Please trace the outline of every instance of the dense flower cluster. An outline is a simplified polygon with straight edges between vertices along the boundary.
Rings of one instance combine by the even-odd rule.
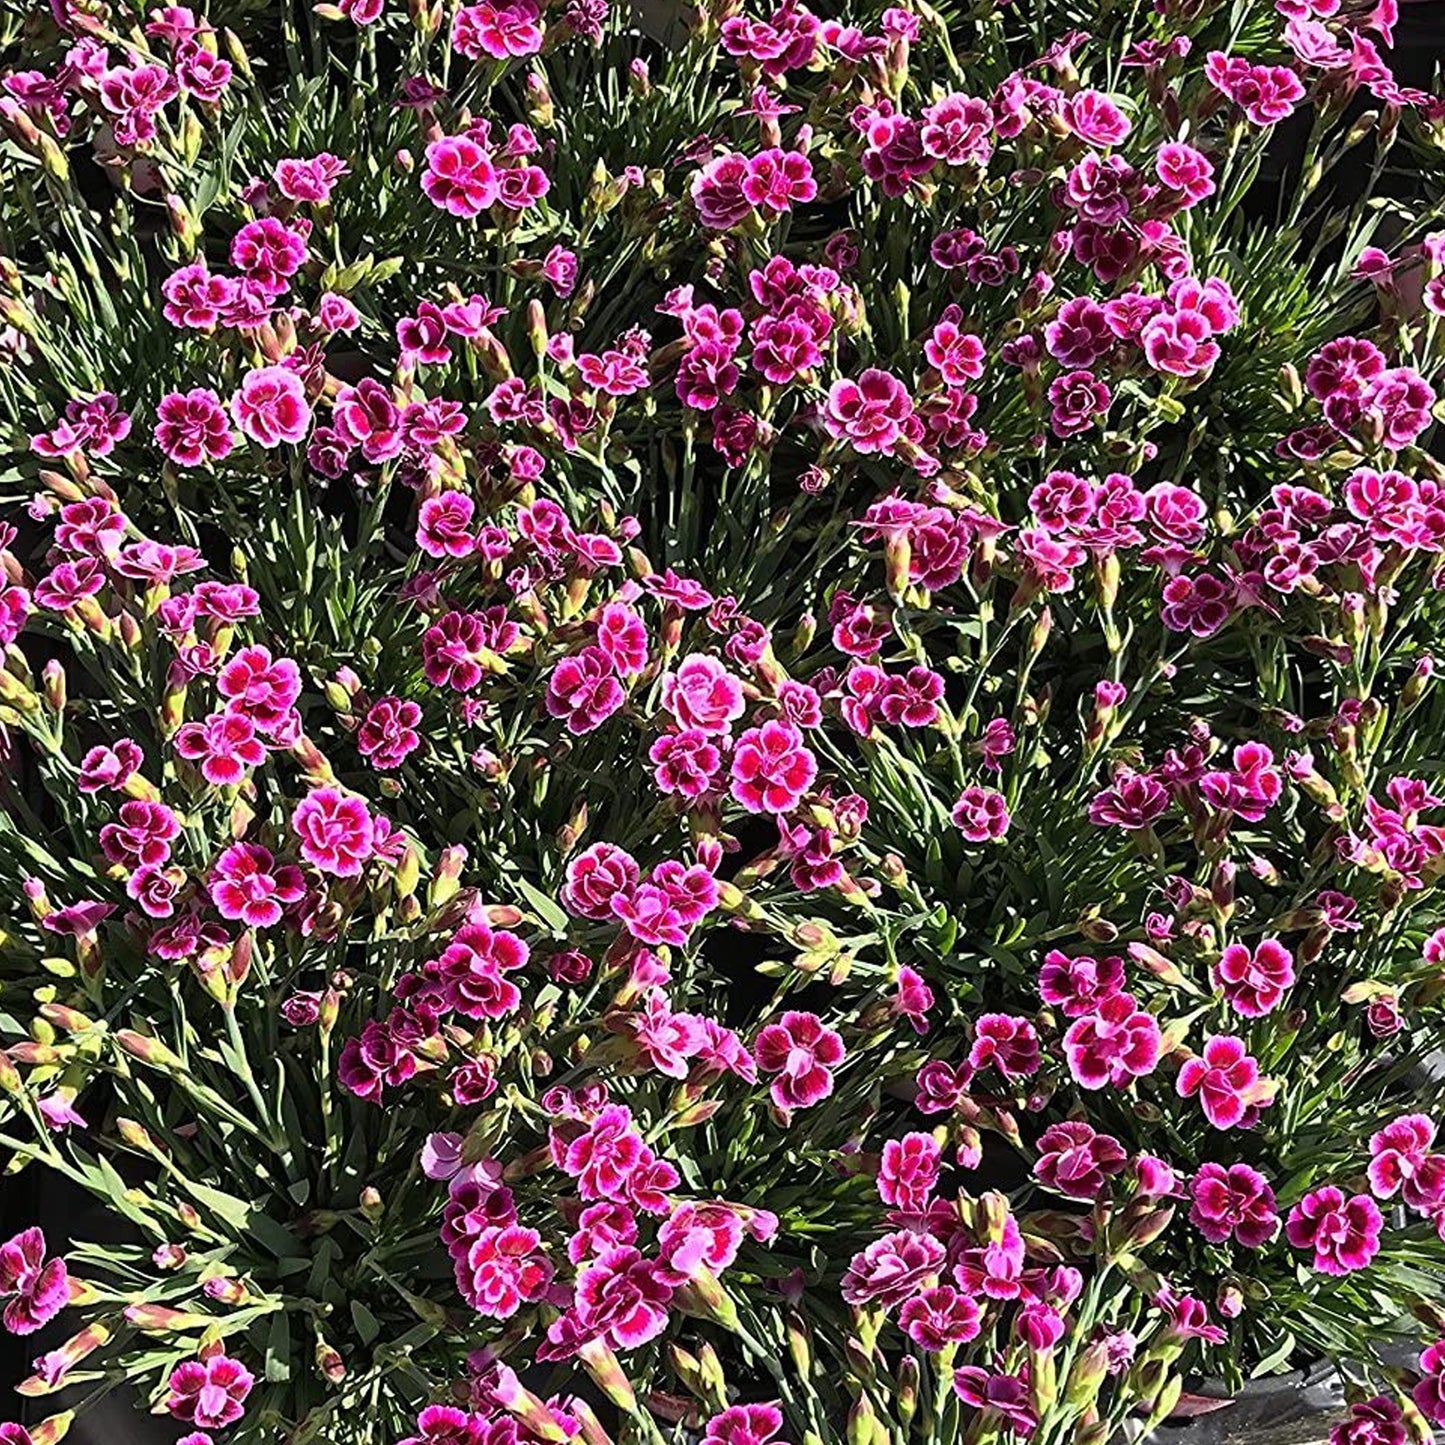
[[[0,856],[7,885],[0,1040],[0,1151],[107,1200],[124,1237],[101,1246],[30,1227],[0,1247],[0,1321],[41,1346],[22,1398],[125,1382],[198,1445],[286,1438],[293,1445],[661,1445],[821,1445],[1014,1437],[1097,1445],[1168,1419],[1192,1375],[1241,1378],[1329,1356],[1352,1392],[1333,1445],[1401,1445],[1445,1424],[1445,1100],[1432,1054],[1445,1040],[1445,815],[1435,654],[1445,610],[1445,465],[1435,458],[1445,240],[1413,197],[1374,207],[1331,189],[1362,151],[1439,178],[1445,104],[1395,73],[1397,8],[1280,2],[1236,18],[1213,0],[1143,0],[1080,18],[1058,3],[867,9],[833,20],[797,4],[695,6],[659,48],[607,0],[317,4],[301,35],[287,6],[120,9],[96,0],[56,0],[26,21],[27,63],[0,74],[0,135],[17,177],[0,210],[19,259],[0,261],[0,408],[26,501],[0,529]],[[53,1445],[69,1417],[0,1426],[0,1445]],[[1292,159],[1289,125],[1320,117]]]

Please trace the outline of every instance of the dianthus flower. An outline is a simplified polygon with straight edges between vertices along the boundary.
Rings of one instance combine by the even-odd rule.
[[[812,751],[804,744],[801,732],[793,724],[779,720],[771,720],[740,735],[731,760],[731,795],[750,812],[785,813],[797,805],[816,777],[817,763]]]
[[[1247,945],[1238,943],[1226,947],[1213,971],[1214,980],[1236,1012],[1247,1017],[1262,1017],[1277,1007],[1295,980],[1292,955],[1277,939],[1263,939],[1252,952]]]
[[[1001,839],[1007,834],[1011,820],[1006,800],[1003,795],[995,790],[973,785],[962,791],[951,811],[951,820],[967,840],[977,843]]]
[[[776,1075],[769,1090],[773,1101],[780,1109],[805,1108],[816,1105],[833,1093],[833,1071],[844,1061],[845,1051],[841,1037],[837,1032],[824,1026],[815,1014],[799,1011],[787,1011],[778,1023],[765,1026],[759,1033],[753,1052],[760,1069]]]
[[[1378,1251],[1383,1219],[1376,1202],[1366,1195],[1356,1195],[1347,1199],[1341,1190],[1332,1185],[1308,1192],[1292,1209],[1286,1222],[1286,1237],[1294,1247],[1313,1251],[1312,1267],[1318,1272],[1337,1276],[1366,1268]]]
[[[843,1298],[849,1304],[863,1306],[878,1302],[885,1308],[893,1308],[938,1282],[937,1277],[947,1260],[944,1246],[931,1236],[904,1230],[893,1233],[875,1241],[853,1257],[840,1285]]]
[[[1280,1226],[1274,1194],[1264,1176],[1248,1165],[1238,1164],[1227,1167],[1209,1161],[1200,1167],[1190,1184],[1192,1201],[1190,1220],[1211,1243],[1222,1243],[1232,1237],[1246,1248],[1259,1248],[1273,1238]]]
[[[1215,1128],[1228,1129],[1250,1121],[1273,1096],[1273,1089],[1260,1076],[1257,1062],[1247,1051],[1244,1041],[1234,1036],[1213,1036],[1206,1041],[1202,1056],[1189,1059],[1180,1070],[1177,1082],[1178,1094],[1186,1098],[1198,1095],[1206,1117]]]
[[[483,1229],[455,1261],[455,1273],[459,1291],[470,1306],[481,1316],[501,1320],[509,1319],[525,1303],[534,1303],[544,1297],[553,1277],[553,1268],[541,1246],[541,1236],[537,1231],[514,1224]]]
[[[277,864],[270,850],[256,844],[238,843],[223,851],[213,866],[209,883],[210,897],[223,918],[245,922],[250,927],[262,928],[274,926],[282,917],[283,907],[299,901],[306,894],[305,881],[300,869],[294,864]]]
[[[293,372],[281,366],[267,366],[247,372],[231,404],[231,415],[241,432],[263,447],[272,448],[284,442],[299,443],[305,436],[311,425],[312,414],[301,379]]]
[[[298,837],[302,856],[323,873],[342,878],[358,876],[374,851],[375,822],[362,799],[342,793],[330,786],[313,789],[297,806],[292,815],[292,826]]]
[[[427,169],[422,180],[423,191],[435,205],[460,218],[475,217],[492,206],[498,198],[500,190],[498,174],[490,156],[473,140],[466,136],[442,137],[426,148]]]
[[[175,1367],[168,1380],[164,1407],[174,1418],[209,1429],[221,1428],[235,1423],[243,1417],[245,1401],[254,1385],[254,1376],[239,1362],[223,1354],[215,1354],[203,1361],[186,1361]]]
[[[383,697],[374,702],[368,710],[356,734],[358,751],[376,769],[385,771],[398,768],[421,743],[417,728],[422,719],[422,710],[415,702],[394,697]]]
[[[68,1272],[64,1260],[58,1257],[47,1260],[44,1232],[33,1226],[0,1245],[0,1300],[5,1302],[0,1320],[6,1330],[15,1335],[28,1335],[40,1329],[65,1308],[69,1298]]]
[[[574,1305],[577,1321],[587,1334],[602,1336],[617,1349],[633,1349],[656,1337],[668,1324],[667,1306],[674,1291],[657,1264],[644,1258],[634,1246],[617,1246],[581,1268],[578,1272]]]
[[[1117,1174],[1123,1169],[1127,1159],[1127,1153],[1115,1138],[1098,1133],[1087,1122],[1066,1120],[1051,1126],[1038,1140],[1039,1158],[1034,1167],[1035,1176],[1045,1185],[1071,1198],[1089,1200],[1096,1199],[1104,1187],[1107,1177]]]
[[[1445,1203],[1445,1155],[1430,1152],[1437,1135],[1436,1123],[1426,1115],[1413,1114],[1401,1116],[1371,1136],[1368,1174],[1371,1190],[1378,1199],[1392,1198],[1398,1193],[1406,1205],[1416,1210],[1431,1211]]]
[[[1110,1082],[1117,1087],[1127,1086],[1131,1079],[1152,1073],[1158,1062],[1162,1047],[1160,1030],[1153,1015],[1140,1008],[1130,994],[1120,992],[1103,999],[1092,1012],[1077,1018],[1064,1035],[1064,1049],[1073,1078],[1084,1088],[1097,1089]]]

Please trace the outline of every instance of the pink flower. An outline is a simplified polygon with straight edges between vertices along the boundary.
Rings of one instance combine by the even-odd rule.
[[[485,1317],[501,1320],[509,1319],[524,1303],[533,1303],[543,1299],[553,1277],[553,1268],[541,1247],[541,1235],[535,1230],[510,1223],[503,1227],[484,1228],[456,1260],[455,1271],[459,1292],[477,1313]]]
[[[1351,1404],[1346,1418],[1331,1428],[1328,1445],[1407,1445],[1411,1437],[1400,1406],[1391,1398],[1380,1394],[1366,1401],[1358,1401]]]
[[[1026,1381],[1012,1374],[992,1374],[979,1366],[965,1366],[955,1370],[953,1380],[955,1392],[966,1403],[981,1411],[992,1412],[1002,1417],[1016,1433],[1028,1435],[1036,1428],[1038,1421],[1030,1401],[1030,1390]]]
[[[673,734],[667,734],[655,741],[649,751],[649,759],[655,765],[654,777],[660,790],[668,794],[679,794],[689,799],[696,799],[715,787],[722,758],[721,752],[708,735],[696,728]]]
[[[307,247],[305,237],[273,216],[265,216],[244,224],[233,238],[230,249],[230,258],[233,265],[269,293],[278,294],[286,289],[290,278],[307,260]]]
[[[618,675],[628,676],[640,673],[645,669],[648,659],[648,637],[646,627],[640,616],[631,607],[616,602],[603,605],[596,618],[596,644]]]
[[[615,1348],[627,1349],[636,1348],[659,1335],[668,1323],[667,1305],[673,1292],[656,1264],[645,1259],[633,1246],[621,1246],[607,1251],[578,1271],[574,1308],[578,1322],[587,1334],[604,1336]]]
[[[184,724],[173,739],[176,752],[186,760],[199,763],[200,772],[206,781],[218,786],[236,786],[244,780],[248,769],[258,766],[266,760],[266,747],[256,736],[256,726],[245,714],[229,710],[211,714],[203,721]]]
[[[715,230],[730,230],[745,220],[752,211],[752,206],[743,193],[743,187],[750,174],[750,166],[746,157],[735,153],[726,153],[711,160],[698,171],[691,184],[691,196],[703,226]]]
[[[783,1419],[780,1409],[770,1404],[748,1404],[728,1407],[708,1421],[704,1430],[703,1445],[769,1445],[782,1429]]]
[[[1422,1378],[1414,1387],[1412,1394],[1413,1401],[1425,1417],[1435,1425],[1445,1425],[1445,1339],[1427,1348],[1422,1354],[1419,1367]]]
[[[843,1298],[849,1304],[863,1306],[878,1302],[886,1309],[893,1308],[937,1283],[937,1277],[947,1258],[944,1246],[931,1236],[904,1230],[887,1235],[870,1244],[852,1259],[840,1287]]]
[[[1286,1222],[1286,1236],[1293,1247],[1313,1250],[1312,1267],[1318,1272],[1337,1276],[1366,1268],[1378,1251],[1383,1218],[1375,1202],[1368,1195],[1356,1195],[1348,1199],[1339,1188],[1327,1186],[1307,1193],[1292,1209]]]
[[[66,1307],[69,1299],[68,1273],[64,1260],[58,1257],[47,1261],[45,1236],[41,1228],[29,1228],[0,1246],[0,1300],[5,1301],[0,1320],[6,1330],[15,1335],[28,1335],[40,1329]]]
[[[262,928],[274,926],[282,917],[283,907],[299,901],[306,894],[305,881],[300,869],[292,864],[277,865],[271,851],[256,844],[238,843],[223,851],[212,869],[209,886],[212,901],[223,918],[245,921],[248,926]]]
[[[818,192],[811,161],[805,153],[774,148],[762,152],[749,160],[747,172],[741,183],[742,196],[752,205],[774,218],[791,210],[792,206],[813,200]]]
[[[1146,359],[1155,370],[1186,378],[1208,371],[1218,359],[1221,349],[1213,339],[1213,329],[1203,315],[1197,311],[1186,309],[1158,314],[1145,324],[1140,338]]]
[[[160,401],[154,438],[169,459],[178,465],[191,467],[222,459],[232,451],[234,444],[225,410],[219,396],[209,388],[196,388],[187,393],[169,393]]]
[[[941,1149],[931,1134],[916,1132],[885,1142],[881,1155],[877,1184],[879,1195],[883,1202],[910,1213],[925,1213],[934,1187],[938,1181],[941,1165]]]
[[[845,1059],[845,1050],[840,1034],[824,1025],[814,1013],[788,1010],[778,1023],[765,1026],[758,1035],[754,1053],[759,1069],[776,1075],[769,1090],[773,1101],[779,1109],[806,1108],[816,1105],[833,1093],[833,1072]]]
[[[1414,1114],[1402,1116],[1371,1136],[1368,1176],[1372,1192],[1379,1199],[1390,1199],[1398,1192],[1407,1205],[1417,1210],[1430,1211],[1445,1203],[1445,1155],[1429,1152],[1436,1139],[1437,1125],[1427,1115]]]
[[[465,136],[443,137],[427,146],[426,154],[427,169],[422,180],[422,189],[435,205],[460,218],[475,217],[492,206],[500,196],[498,174],[490,157],[475,141]]]
[[[1190,1058],[1180,1069],[1176,1085],[1179,1095],[1186,1098],[1198,1095],[1206,1117],[1215,1128],[1228,1129],[1251,1121],[1260,1109],[1273,1099],[1273,1087],[1260,1077],[1257,1061],[1248,1054],[1244,1041],[1232,1035],[1213,1036],[1206,1041],[1202,1057]]]
[[[705,654],[691,654],[664,680],[662,702],[683,728],[694,729],[706,734],[728,734],[733,721],[742,716],[745,705],[741,682],[714,658]]]
[[[604,1199],[627,1202],[631,1177],[651,1153],[634,1127],[630,1111],[623,1105],[609,1105],[601,1110],[586,1130],[559,1151],[557,1136],[553,1137],[553,1155],[563,1170],[578,1181],[578,1193],[584,1201]]]
[[[540,10],[533,0],[515,0],[499,5],[484,0],[480,3],[462,7],[454,16],[450,42],[459,53],[475,61],[484,55],[503,61],[536,53],[541,49],[543,38]]]
[[[422,718],[422,709],[414,702],[394,697],[384,697],[376,701],[368,710],[356,735],[358,751],[376,769],[386,771],[399,767],[420,744],[420,737],[416,729]]]
[[[244,1403],[254,1385],[254,1376],[239,1362],[222,1354],[216,1354],[203,1361],[188,1361],[176,1366],[168,1380],[164,1407],[177,1419],[209,1429],[216,1429],[236,1423],[244,1416]]]
[[[940,1284],[925,1289],[903,1302],[899,1312],[898,1324],[911,1340],[921,1348],[931,1353],[940,1353],[950,1345],[965,1343],[977,1337],[981,1331],[982,1311],[979,1304],[950,1285]]]
[[[1261,941],[1252,953],[1246,944],[1230,944],[1223,952],[1213,971],[1214,980],[1236,1012],[1247,1017],[1262,1017],[1277,1007],[1295,980],[1292,955],[1278,940],[1270,938]]]
[[[272,448],[284,442],[296,443],[305,438],[313,417],[301,380],[295,373],[281,366],[266,366],[248,372],[242,380],[240,389],[231,401],[231,414],[237,426],[244,434],[263,447]]]
[[[743,1220],[734,1209],[720,1202],[688,1202],[678,1205],[659,1230],[658,1239],[659,1260],[679,1284],[705,1269],[718,1276],[733,1263],[741,1246],[745,1233]]]
[[[962,792],[951,810],[951,820],[968,841],[978,843],[1001,839],[1007,834],[1011,819],[1004,796],[995,790],[973,785]]]
[[[1064,1048],[1073,1077],[1083,1088],[1098,1089],[1110,1082],[1117,1087],[1127,1086],[1131,1079],[1152,1073],[1158,1062],[1162,1047],[1160,1030],[1153,1015],[1140,1008],[1129,993],[1117,993],[1101,1001],[1094,1012],[1080,1017],[1071,1025],[1064,1037]]]
[[[515,1011],[521,1000],[520,990],[503,975],[525,967],[530,951],[523,939],[508,931],[495,929],[476,921],[463,926],[427,973],[439,980],[444,990],[447,1007],[470,1019],[501,1019]]]
[[[1246,1248],[1259,1248],[1273,1238],[1280,1226],[1274,1194],[1264,1176],[1244,1163],[1227,1167],[1210,1162],[1201,1165],[1191,1184],[1192,1203],[1190,1220],[1209,1242],[1219,1244],[1232,1237]]]
[[[1163,184],[1173,190],[1180,192],[1186,207],[1196,205],[1214,192],[1216,188],[1213,178],[1214,168],[1208,159],[1194,147],[1178,142],[1170,142],[1160,147],[1156,157],[1156,173]]]
[[[97,745],[86,752],[80,765],[78,783],[80,791],[92,794],[102,790],[121,790],[145,762],[140,746],[130,738],[120,738],[111,746]]]
[[[1038,986],[1042,1002],[1060,1009],[1067,1017],[1076,1018],[1095,1010],[1101,1003],[1124,990],[1125,977],[1123,960],[1115,955],[1098,960],[1088,956],[1069,957],[1058,950],[1049,950],[1039,974]]]
[[[564,719],[569,732],[579,735],[593,731],[625,704],[626,694],[614,674],[606,654],[599,647],[589,646],[578,653],[562,658],[549,678],[545,698],[546,711],[554,718]]]
[[[976,1071],[993,1064],[1009,1078],[1024,1076],[1036,1072],[1040,1062],[1040,1045],[1037,1031],[1027,1018],[1000,1013],[990,1013],[979,1016],[974,1027],[974,1037],[969,1056],[969,1064]]]
[[[144,865],[163,866],[170,858],[170,842],[180,835],[181,825],[172,810],[162,803],[136,800],[124,803],[120,808],[117,822],[102,826],[99,837],[102,851],[109,862],[131,869]]]
[[[1126,1152],[1117,1140],[1108,1135],[1098,1133],[1085,1121],[1063,1121],[1048,1128],[1038,1141],[1039,1158],[1034,1167],[1035,1176],[1046,1186],[1074,1199],[1094,1200],[1103,1189],[1107,1178],[1121,1172],[1127,1160]]]
[[[612,903],[615,897],[630,894],[640,877],[637,863],[625,850],[605,842],[592,845],[568,864],[566,884],[561,895],[563,904],[573,913],[592,919],[605,919],[613,916]]]
[[[1115,776],[1112,785],[1095,796],[1090,805],[1088,818],[1096,826],[1115,826],[1134,831],[1146,828],[1169,808],[1169,795],[1161,783],[1149,774],[1121,772]]]
[[[841,379],[835,382],[828,393],[823,420],[829,435],[839,440],[847,440],[858,453],[891,455],[904,434],[903,427],[913,413],[913,404],[907,388],[898,378],[883,370],[870,367],[857,380]]]
[[[1180,575],[1171,578],[1163,587],[1161,615],[1166,627],[1175,632],[1188,632],[1199,638],[1211,637],[1229,621],[1233,611],[1234,591],[1229,585],[1206,571],[1189,576]]]
[[[375,823],[362,799],[344,794],[334,787],[313,788],[292,813],[291,824],[299,839],[302,856],[322,872],[337,877],[357,877],[374,852]]]
[[[785,813],[797,805],[816,777],[817,763],[812,751],[804,744],[801,732],[792,723],[771,719],[759,727],[746,730],[738,740],[731,762],[731,795],[750,812]]]

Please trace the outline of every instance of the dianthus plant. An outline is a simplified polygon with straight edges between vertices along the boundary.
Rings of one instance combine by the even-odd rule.
[[[0,1244],[0,1319],[38,1351],[2,1445],[52,1445],[87,1404],[121,1391],[203,1445],[991,1444],[1100,1445],[1168,1419],[1187,1391],[1333,1359],[1351,1391],[1335,1445],[1402,1445],[1445,1423],[1445,1157],[1437,1051],[1445,1041],[1445,803],[1434,653],[1445,613],[1445,467],[1434,457],[1445,241],[1436,210],[1445,105],[1391,71],[1397,7],[1301,1],[864,7],[843,17],[708,2],[673,15],[663,45],[605,0],[216,5],[207,13],[56,0],[3,25],[0,394],[12,515],[0,539],[0,866],[6,885],[0,1009],[0,1145],[12,1169],[52,1170],[115,1213],[106,1242],[69,1238],[53,1218]]]

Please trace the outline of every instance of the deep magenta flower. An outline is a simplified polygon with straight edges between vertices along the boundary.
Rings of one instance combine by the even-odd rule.
[[[174,744],[178,756],[197,764],[204,779],[213,785],[235,787],[245,780],[248,770],[264,763],[267,753],[265,745],[257,738],[255,723],[245,714],[229,710],[208,715],[203,721],[186,723],[176,733]]]
[[[904,427],[913,412],[912,399],[904,383],[891,374],[876,367],[864,371],[857,380],[839,379],[829,390],[823,417],[824,425],[832,437],[849,442],[858,453],[891,455],[904,435]]]
[[[1269,938],[1261,941],[1252,952],[1246,944],[1235,943],[1226,947],[1213,971],[1214,980],[1236,1012],[1247,1017],[1261,1017],[1276,1009],[1295,980],[1292,954],[1277,939]]]
[[[1045,1185],[1075,1199],[1092,1200],[1098,1197],[1108,1178],[1122,1171],[1127,1160],[1127,1152],[1112,1136],[1096,1132],[1086,1121],[1066,1120],[1050,1126],[1038,1140],[1039,1157],[1034,1167],[1035,1176]]]
[[[977,1337],[982,1329],[982,1311],[978,1303],[949,1284],[937,1284],[904,1301],[899,1311],[898,1324],[915,1344],[931,1353],[939,1353],[949,1345],[965,1343]]]
[[[808,1108],[816,1105],[833,1093],[833,1072],[845,1059],[845,1050],[841,1037],[836,1031],[826,1027],[815,1014],[801,1011],[787,1011],[778,1023],[767,1025],[760,1032],[753,1050],[759,1069],[776,1075],[769,1090],[774,1103],[780,1109]]]
[[[1445,1426],[1445,1338],[1429,1347],[1422,1353],[1419,1365],[1421,1378],[1414,1387],[1412,1394],[1413,1402],[1431,1424]]]
[[[1127,1086],[1133,1078],[1150,1074],[1158,1063],[1162,1045],[1160,1030],[1155,1016],[1140,1008],[1130,993],[1117,993],[1102,1000],[1093,1012],[1077,1018],[1067,1031],[1063,1043],[1070,1070],[1075,1080],[1084,1088],[1099,1089],[1110,1083],[1117,1087]]]
[[[358,752],[377,770],[388,771],[399,767],[422,742],[417,729],[422,720],[422,709],[415,702],[394,697],[383,697],[374,702],[368,710],[356,734]]]
[[[951,820],[968,841],[977,843],[999,840],[1007,834],[1011,820],[1006,800],[1000,792],[977,785],[972,785],[964,789],[954,804],[950,814]]]
[[[873,1242],[853,1257],[840,1285],[843,1298],[848,1304],[865,1306],[876,1302],[889,1310],[936,1284],[947,1257],[944,1247],[930,1235],[903,1230],[885,1236]]]
[[[561,893],[563,904],[572,912],[586,918],[603,919],[613,916],[612,902],[615,897],[629,895],[639,881],[640,873],[637,863],[627,851],[606,842],[592,845],[568,863],[567,882]]]
[[[254,1375],[239,1362],[223,1354],[214,1354],[204,1361],[187,1361],[175,1367],[168,1380],[164,1406],[174,1418],[209,1429],[218,1429],[235,1423],[243,1417],[245,1402],[254,1385]]]
[[[64,1260],[58,1257],[47,1260],[44,1232],[38,1227],[25,1230],[0,1246],[0,1301],[5,1302],[0,1321],[6,1330],[15,1335],[28,1335],[40,1329],[66,1307],[69,1297],[69,1276]]]
[[[1039,971],[1038,988],[1043,1002],[1062,1011],[1067,1017],[1076,1018],[1094,1011],[1107,999],[1124,991],[1125,975],[1123,959],[1117,956],[1096,959],[1090,956],[1069,957],[1059,950],[1051,949]]]
[[[121,805],[117,821],[102,827],[99,839],[102,851],[109,862],[131,869],[144,865],[163,866],[170,858],[170,843],[180,835],[181,825],[175,814],[163,803],[133,799]]]
[[[296,443],[304,439],[311,425],[312,413],[302,382],[295,373],[281,366],[266,366],[246,373],[230,407],[232,418],[242,433],[263,447],[272,448],[284,442]]]
[[[929,1200],[940,1175],[942,1156],[940,1146],[931,1134],[912,1132],[899,1139],[885,1141],[881,1154],[877,1185],[882,1202],[909,1213],[924,1213],[927,1209]]]
[[[1379,1395],[1365,1401],[1356,1401],[1350,1405],[1346,1417],[1332,1428],[1329,1438],[1330,1445],[1406,1445],[1411,1437],[1400,1406],[1390,1397]]]
[[[1228,1129],[1250,1121],[1273,1097],[1273,1087],[1260,1076],[1257,1061],[1248,1054],[1244,1041],[1235,1036],[1223,1035],[1207,1039],[1202,1057],[1191,1058],[1180,1068],[1177,1083],[1178,1095],[1187,1098],[1198,1095],[1206,1117],[1215,1128]]]
[[[235,444],[230,429],[230,423],[220,397],[210,388],[195,388],[186,393],[169,393],[159,402],[157,424],[154,430],[155,440],[170,460],[181,466],[192,467],[223,459],[233,450]]]
[[[706,734],[727,734],[735,720],[742,716],[745,706],[741,682],[716,659],[705,654],[693,654],[684,658],[675,671],[665,677],[661,701],[683,729],[695,729]]]
[[[1211,1243],[1221,1243],[1232,1237],[1247,1248],[1259,1248],[1275,1237],[1280,1223],[1273,1191],[1263,1175],[1248,1165],[1238,1164],[1227,1167],[1208,1161],[1200,1167],[1190,1184],[1192,1201],[1190,1220]]]
[[[323,873],[342,878],[357,877],[374,852],[375,822],[362,799],[344,794],[334,787],[315,788],[298,804],[292,815],[292,827],[298,837],[302,856]]]
[[[955,1392],[966,1403],[981,1411],[997,1413],[1016,1433],[1028,1435],[1037,1427],[1038,1419],[1032,1406],[1029,1386],[1026,1380],[1012,1374],[994,1374],[978,1366],[965,1366],[955,1370],[953,1380]]]
[[[511,0],[504,4],[495,4],[488,0],[460,8],[454,18],[451,33],[452,47],[468,59],[477,60],[485,56],[504,61],[536,53],[541,49],[543,38],[540,10],[533,0]]]
[[[1366,1268],[1378,1251],[1383,1218],[1373,1199],[1366,1195],[1356,1195],[1347,1199],[1341,1190],[1332,1185],[1309,1192],[1292,1209],[1286,1222],[1286,1236],[1293,1247],[1313,1250],[1312,1267],[1319,1273],[1341,1275]]]

